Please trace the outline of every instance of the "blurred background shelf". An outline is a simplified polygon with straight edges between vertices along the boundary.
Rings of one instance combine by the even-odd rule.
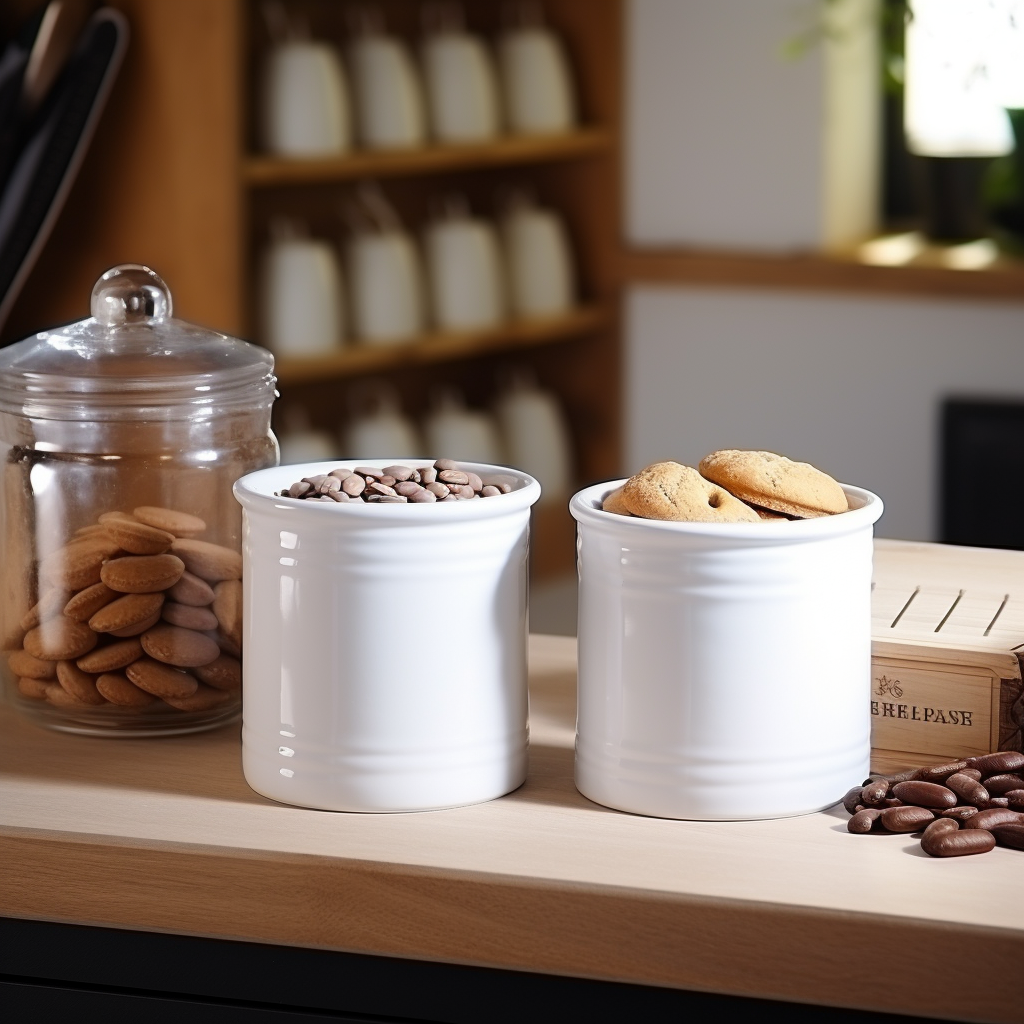
[[[306,357],[279,357],[276,361],[276,371],[281,385],[294,385],[331,378],[343,378],[427,364],[465,359],[481,355],[526,349],[584,336],[610,325],[610,313],[599,305],[581,307],[567,314],[549,318],[512,321],[495,328],[463,332],[440,332],[428,334],[406,343],[360,346],[356,344],[331,354]]]
[[[710,285],[730,287],[752,287],[992,299],[1024,300],[1024,262],[996,253],[994,247],[975,244],[954,246],[916,245],[906,236],[889,236],[871,241],[846,254],[802,253],[783,255],[689,249],[634,249],[623,252],[621,266],[623,279],[634,283]],[[902,247],[892,240],[908,239]],[[905,256],[906,262],[880,262],[899,259]]]
[[[614,145],[614,135],[608,130],[594,127],[580,129],[568,134],[545,136],[510,136],[484,144],[462,145],[439,145],[409,150],[383,151],[354,151],[341,157],[322,159],[290,159],[266,156],[250,156],[242,163],[242,179],[249,186],[258,187],[350,181],[366,178],[413,176],[552,162],[570,161],[608,153]]]

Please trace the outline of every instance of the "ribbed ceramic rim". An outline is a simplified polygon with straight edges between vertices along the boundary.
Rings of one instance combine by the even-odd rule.
[[[590,486],[576,493],[570,501],[569,509],[575,520],[603,527],[616,526],[625,529],[651,530],[712,538],[785,542],[794,539],[849,532],[872,525],[882,514],[884,507],[879,496],[862,488],[841,484],[848,500],[859,504],[847,512],[815,518],[780,522],[738,523],[677,522],[628,517],[601,509],[600,504],[607,494],[624,484],[626,478]]]
[[[254,472],[240,478],[233,486],[235,497],[244,508],[264,513],[273,510],[285,515],[332,515],[391,525],[409,525],[419,523],[443,523],[455,520],[493,518],[527,509],[539,499],[541,492],[540,484],[526,473],[507,467],[458,460],[459,465],[485,478],[499,475],[513,478],[515,485],[509,493],[484,499],[455,502],[374,504],[359,502],[315,502],[274,495],[304,477],[327,473],[334,469],[362,466],[385,467],[391,465],[419,466],[432,464],[435,460],[430,457],[405,457],[397,458],[343,459],[274,467]]]

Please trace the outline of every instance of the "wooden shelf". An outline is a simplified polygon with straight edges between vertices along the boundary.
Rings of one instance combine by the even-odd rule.
[[[623,253],[621,268],[622,280],[633,283],[678,284],[844,291],[1024,301],[1024,262],[1003,258],[981,269],[956,269],[939,265],[933,247],[919,261],[896,266],[870,265],[852,253],[848,257],[803,253],[782,256],[681,249],[634,249]]]
[[[603,128],[583,128],[569,134],[546,136],[510,136],[484,144],[462,145],[436,145],[420,149],[388,151],[356,151],[339,157],[320,159],[303,159],[257,156],[246,158],[242,164],[242,175],[244,183],[256,187],[334,182],[377,177],[412,176],[527,164],[573,160],[609,152],[613,145],[613,133]]]
[[[334,353],[309,357],[283,356],[276,359],[276,374],[282,384],[298,384],[386,371],[418,365],[450,361],[520,348],[531,348],[586,335],[609,325],[609,314],[601,306],[583,306],[567,314],[550,318],[513,321],[492,329],[468,332],[441,332],[425,335],[412,342],[395,344],[357,346],[341,349]]]

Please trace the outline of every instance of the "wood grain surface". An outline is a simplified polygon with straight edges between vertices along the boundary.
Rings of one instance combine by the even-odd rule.
[[[386,815],[338,814],[277,805],[249,791],[241,775],[237,729],[163,740],[100,740],[45,732],[4,710],[0,720],[0,908],[3,915],[412,957],[958,1019],[1007,1022],[1024,1020],[1024,1009],[1012,984],[1024,955],[1024,853],[1001,849],[982,857],[931,861],[911,836],[850,836],[842,809],[782,820],[726,823],[665,821],[622,814],[588,802],[573,787],[575,646],[571,638],[531,638],[531,761],[527,784],[504,799],[451,811]],[[943,951],[968,948],[996,985],[952,985]],[[900,970],[873,984],[865,967],[895,952]]]

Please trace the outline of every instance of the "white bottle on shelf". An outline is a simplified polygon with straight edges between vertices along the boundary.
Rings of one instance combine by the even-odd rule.
[[[344,457],[355,459],[385,458],[390,459],[414,456],[421,451],[421,441],[415,426],[402,412],[396,394],[388,387],[378,386],[372,396],[372,406],[370,410],[355,417],[343,432]]]
[[[303,158],[341,154],[351,147],[351,115],[348,85],[340,54],[329,44],[310,40],[307,26],[288,15],[283,4],[266,2],[262,7],[273,42],[264,64],[261,94],[261,134],[264,147],[268,152],[283,156]]]
[[[509,302],[513,315],[521,317],[555,316],[569,311],[576,302],[576,274],[564,220],[557,211],[538,206],[522,194],[515,196],[501,222],[503,244],[508,280]]]
[[[348,54],[355,96],[357,135],[362,145],[369,149],[398,149],[422,146],[426,138],[426,117],[423,87],[417,67],[405,42],[385,31],[383,17],[378,9],[364,9]]]
[[[505,273],[495,225],[488,220],[472,215],[462,197],[452,197],[440,216],[426,227],[424,240],[433,316],[438,327],[443,330],[461,331],[496,327],[506,318]]]
[[[493,416],[485,412],[468,408],[461,392],[455,388],[446,388],[436,396],[434,407],[425,421],[424,432],[428,450],[437,457],[493,464],[504,464],[505,454]]]
[[[519,24],[510,26],[500,36],[498,44],[499,66],[508,129],[515,134],[550,134],[570,131],[578,122],[577,101],[568,58],[561,37],[546,26],[536,12],[522,6],[519,11]]]
[[[262,278],[261,336],[266,344],[275,354],[283,356],[306,356],[324,354],[338,349],[343,343],[344,308],[342,275],[334,247],[326,241],[310,238],[304,226],[291,221],[277,220],[271,226],[271,240],[263,255]]]
[[[432,136],[442,143],[470,143],[488,141],[500,133],[500,101],[495,64],[490,51],[483,39],[466,31],[461,8],[434,8],[434,24],[429,25],[422,46],[422,61]]]
[[[352,233],[347,248],[347,266],[352,312],[353,335],[359,344],[378,345],[401,343],[422,334],[426,328],[426,307],[424,273],[419,249],[415,240],[404,228],[395,210],[375,185],[364,185],[358,192],[358,206],[350,210]]]
[[[566,502],[573,489],[574,477],[570,435],[563,408],[555,395],[538,387],[528,372],[520,370],[497,401],[495,410],[510,465],[529,473],[541,483],[542,491],[541,503]]]

